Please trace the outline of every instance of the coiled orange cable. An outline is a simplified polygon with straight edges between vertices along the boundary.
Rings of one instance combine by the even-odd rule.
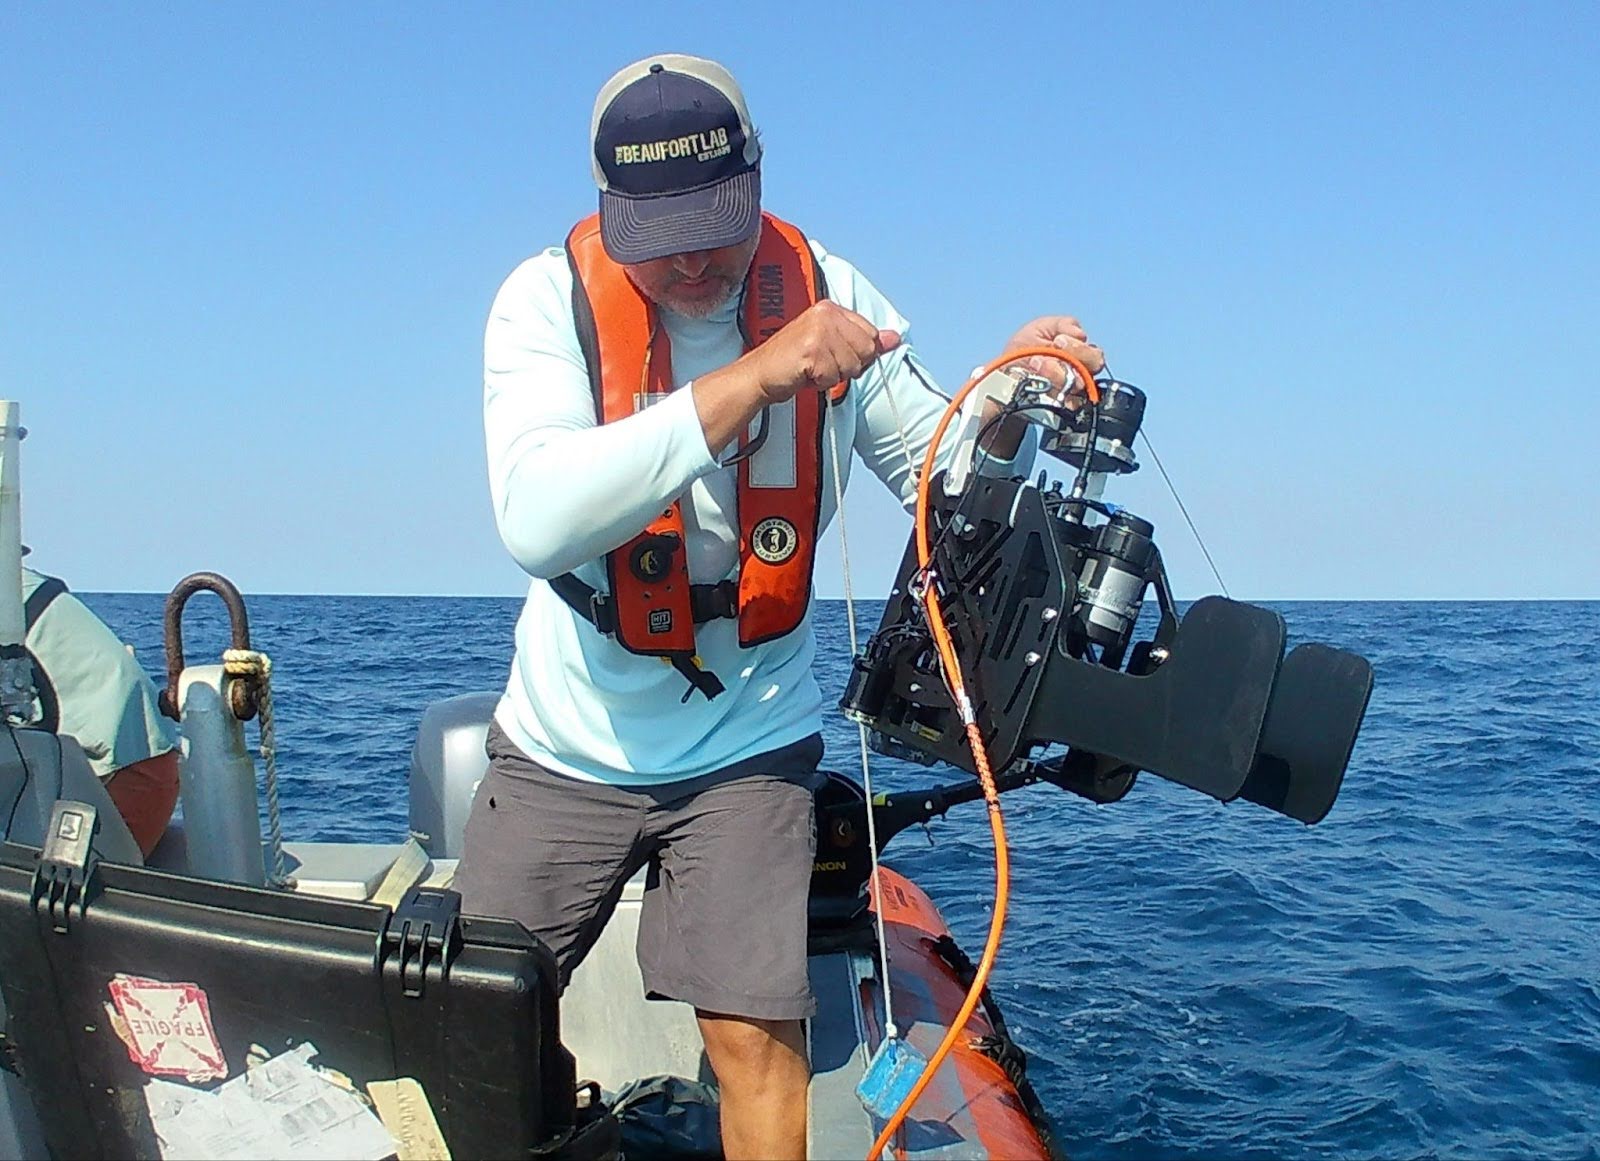
[[[960,1036],[979,1001],[999,947],[1009,901],[1009,856],[999,798],[984,742],[966,694],[964,678],[932,578],[927,578],[922,595],[947,682],[971,747],[988,810],[995,847],[996,897],[987,940],[965,1000],[915,1085],[882,1128],[867,1157],[867,1161],[878,1160]],[[1028,357],[1047,357],[1062,360],[1076,372],[1092,405],[1099,403],[1099,392],[1091,373],[1081,361],[1057,348],[1040,346],[1007,353],[979,370],[953,397],[934,431],[919,477],[916,510],[916,537],[919,568],[926,572],[930,568],[932,551],[929,530],[929,496],[940,441],[963,401],[982,380],[999,368]]]

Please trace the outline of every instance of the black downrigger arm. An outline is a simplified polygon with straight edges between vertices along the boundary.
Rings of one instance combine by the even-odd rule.
[[[935,537],[931,569],[919,570],[914,544],[909,544],[880,625],[857,659],[840,708],[867,727],[874,748],[896,757],[977,770],[947,691],[920,597],[923,585],[937,585],[998,781],[1006,788],[1046,780],[1102,803],[1123,796],[1138,770],[1148,771],[1223,801],[1243,798],[1311,825],[1326,815],[1338,793],[1370,695],[1373,671],[1365,658],[1319,643],[1300,644],[1285,656],[1286,625],[1275,611],[1217,596],[1202,597],[1180,617],[1149,522],[1090,496],[1109,476],[1138,470],[1131,448],[1144,412],[1144,394],[1126,383],[1104,381],[1098,406],[1042,406],[1024,383],[1010,409],[1045,421],[1044,450],[1079,469],[1074,487],[968,474],[955,492],[934,482],[931,517]],[[981,793],[973,783],[884,798],[877,811],[888,834]],[[1159,616],[1148,640],[1134,640],[1147,592],[1154,588]],[[1034,750],[1065,745],[1066,753],[1035,759]]]
[[[1072,487],[958,471],[933,483],[931,497],[932,566],[920,569],[912,536],[877,630],[855,660],[840,708],[866,727],[873,750],[927,766],[940,761],[976,774],[976,762],[945,683],[921,596],[926,585],[936,585],[1000,792],[1044,781],[1100,804],[1121,800],[1144,770],[1226,802],[1241,798],[1311,825],[1325,817],[1339,791],[1372,688],[1372,666],[1360,656],[1322,644],[1302,643],[1285,655],[1286,625],[1275,611],[1217,596],[1202,597],[1180,615],[1150,523],[1097,497],[1108,477],[1138,470],[1132,447],[1144,414],[1144,393],[1114,379],[1099,383],[1099,405],[1067,400],[1044,380],[1000,384],[1010,410],[1046,427],[1041,449],[1078,469]],[[869,865],[865,794],[849,779],[833,774],[817,794],[818,846],[811,895],[813,933],[848,929],[862,918]],[[974,779],[876,797],[872,810],[879,851],[898,833],[984,795]],[[1156,596],[1152,631],[1136,641],[1149,590]],[[968,433],[955,458],[960,465],[982,437]]]

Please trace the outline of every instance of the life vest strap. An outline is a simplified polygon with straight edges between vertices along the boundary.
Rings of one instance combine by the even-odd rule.
[[[566,604],[603,634],[615,637],[617,624],[615,606],[611,597],[593,588],[570,572],[550,579],[549,585]],[[716,584],[690,585],[690,604],[695,624],[719,618],[736,618],[738,614],[738,582],[725,580]],[[684,700],[697,691],[711,700],[726,689],[714,673],[696,664],[691,653],[673,653],[666,658],[691,686]]]
[[[686,679],[690,687],[683,696],[682,701],[686,703],[695,691],[701,692],[709,701],[725,691],[725,687],[713,672],[698,665],[693,656],[675,652],[668,659],[675,670]]]
[[[568,572],[549,580],[550,586],[572,609],[606,635],[616,635],[616,616],[614,603],[610,595],[598,591]],[[738,582],[730,579],[714,584],[696,584],[690,586],[690,604],[694,623],[699,624],[716,619],[738,617]]]

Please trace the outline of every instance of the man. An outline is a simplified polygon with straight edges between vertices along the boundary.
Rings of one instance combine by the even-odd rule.
[[[43,728],[76,739],[147,858],[164,834],[179,793],[178,740],[174,725],[157,711],[155,688],[131,653],[103,621],[71,594],[62,582],[24,567],[22,572],[27,648],[32,657]]]
[[[905,340],[907,323],[857,270],[760,208],[760,147],[737,83],[719,64],[667,54],[626,67],[600,90],[591,127],[600,212],[511,274],[495,299],[485,337],[485,421],[492,500],[502,540],[533,581],[517,629],[510,680],[489,737],[490,769],[473,804],[457,881],[466,910],[518,918],[553,948],[565,981],[599,934],[630,875],[650,866],[637,949],[648,994],[693,1004],[721,1093],[724,1150],[729,1158],[803,1156],[808,1075],[803,1020],[815,1011],[806,978],[806,901],[814,848],[811,791],[821,752],[821,692],[812,674],[811,569],[818,537],[834,514],[833,438],[847,473],[851,450],[905,502],[944,405]],[[1007,349],[1055,343],[1097,368],[1102,360],[1073,319],[1047,317],[1025,327]],[[1016,453],[1019,432],[1004,429],[988,447],[997,458]]]

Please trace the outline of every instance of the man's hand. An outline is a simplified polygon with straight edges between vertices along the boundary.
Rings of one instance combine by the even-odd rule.
[[[879,329],[863,317],[824,299],[814,304],[768,340],[727,366],[698,377],[693,383],[693,396],[711,455],[719,455],[764,407],[787,401],[803,390],[828,390],[841,381],[857,377],[881,355],[898,348],[902,338],[897,332]]]
[[[1044,316],[1028,323],[1013,335],[1004,348],[1002,354],[1031,347],[1056,347],[1080,361],[1093,374],[1097,374],[1106,364],[1101,348],[1089,342],[1087,334],[1077,318],[1070,316]],[[1047,379],[1059,387],[1066,381],[1066,365],[1059,360],[1040,356],[1031,356],[1009,365],[1023,367],[1031,373]]]
[[[818,301],[771,338],[738,360],[754,377],[768,404],[782,403],[803,390],[827,390],[842,381],[856,378],[881,355],[898,348],[902,339],[896,331],[878,329],[865,318],[830,301]]]
[[[1071,316],[1044,316],[1028,323],[1014,334],[1003,349],[1002,355],[1032,347],[1055,347],[1079,360],[1091,374],[1098,373],[1105,365],[1104,355],[1099,347],[1088,342],[1088,336],[1078,320]],[[1006,459],[1014,458],[1027,423],[1022,417],[1014,415],[988,433],[980,445],[991,454]],[[1043,356],[1031,356],[1011,363],[1007,367],[1021,367],[1059,387],[1067,381],[1067,365],[1060,360]],[[982,416],[986,422],[1001,412],[998,400],[989,399]],[[1070,399],[1065,404],[1070,408],[1077,405]]]

